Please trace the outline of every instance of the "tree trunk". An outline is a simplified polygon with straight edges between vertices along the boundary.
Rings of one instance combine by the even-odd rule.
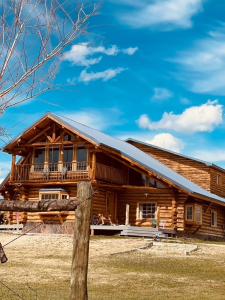
[[[71,276],[71,295],[70,300],[88,300],[87,282],[88,264],[89,249],[90,229],[90,223],[92,203],[92,199],[93,191],[90,182],[82,182],[78,184],[78,192],[77,197],[81,202],[75,212],[75,225],[73,247],[72,263]]]

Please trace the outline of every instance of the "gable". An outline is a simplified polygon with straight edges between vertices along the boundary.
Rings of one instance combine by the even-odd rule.
[[[65,125],[60,124],[53,119],[48,115],[43,118],[28,129],[4,148],[3,151],[9,153],[13,153],[22,156],[26,155],[29,150],[29,146],[40,146],[45,145],[48,143],[52,145],[61,143],[63,141],[64,143],[68,142],[79,142],[83,144],[92,144],[94,143],[85,137],[80,135],[79,132],[72,131],[64,126]]]

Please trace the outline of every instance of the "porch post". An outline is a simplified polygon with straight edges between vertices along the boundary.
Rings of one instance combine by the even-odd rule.
[[[125,225],[128,226],[129,226],[129,213],[130,205],[128,204],[126,204],[126,216]]]
[[[95,180],[96,176],[96,153],[95,150],[92,154],[92,166],[91,164],[92,170],[92,180]]]
[[[14,180],[15,178],[16,164],[16,154],[13,154],[12,157],[11,174],[10,180]]]
[[[58,166],[58,170],[61,171],[63,170],[63,164],[64,159],[63,155],[64,157],[63,146],[64,145],[60,144],[59,149],[59,157]]]

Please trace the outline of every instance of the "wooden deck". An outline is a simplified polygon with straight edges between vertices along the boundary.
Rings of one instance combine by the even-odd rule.
[[[107,231],[110,231],[121,236],[125,236],[142,237],[147,237],[152,238],[156,236],[162,238],[167,238],[169,234],[167,234],[162,231],[157,229],[158,228],[144,227],[133,226],[119,225],[91,225],[91,232],[93,236],[96,232],[103,233]]]

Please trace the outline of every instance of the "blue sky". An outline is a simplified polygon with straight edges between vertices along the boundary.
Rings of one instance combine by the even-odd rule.
[[[1,125],[7,129],[10,137],[16,136],[44,114],[50,112],[72,117],[76,120],[123,139],[130,137],[155,144],[176,151],[216,163],[221,166],[225,166],[225,143],[223,138],[225,131],[223,108],[225,101],[225,2],[217,0],[109,0],[102,3],[99,16],[92,19],[89,29],[89,34],[83,37],[65,51],[56,81],[60,88],[41,96],[35,100],[9,110],[1,117]],[[0,177],[3,177],[9,168],[11,158],[6,154],[0,153],[2,163]]]

